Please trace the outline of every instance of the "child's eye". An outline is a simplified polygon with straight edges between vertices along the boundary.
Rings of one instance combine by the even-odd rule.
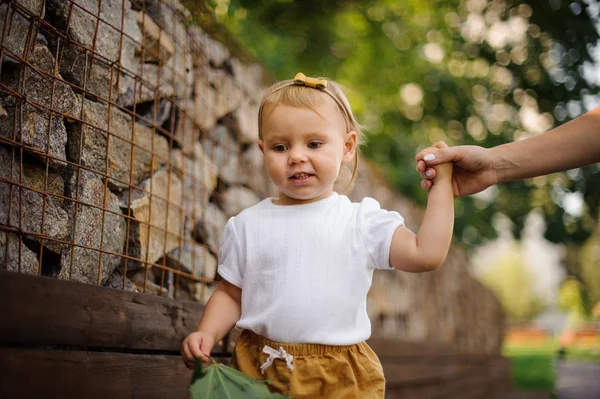
[[[273,148],[274,151],[279,152],[283,152],[287,150],[287,146],[279,144],[280,145],[275,145]]]
[[[320,147],[323,143],[319,142],[311,142],[308,144],[308,148],[312,149],[316,149]]]

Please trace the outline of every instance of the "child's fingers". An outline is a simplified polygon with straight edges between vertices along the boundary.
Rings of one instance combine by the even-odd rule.
[[[195,358],[191,352],[186,342],[182,346],[181,353],[185,363],[195,362]]]
[[[424,179],[434,179],[437,173],[435,169],[433,168],[428,168],[424,171],[425,172],[421,174]]]
[[[431,189],[432,183],[430,180],[425,179],[421,181],[421,185],[422,189],[427,190]]]

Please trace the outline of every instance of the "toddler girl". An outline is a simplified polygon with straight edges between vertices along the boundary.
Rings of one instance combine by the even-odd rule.
[[[375,199],[367,198],[356,204],[333,189],[343,166],[351,165],[353,182],[357,171],[358,149],[363,134],[339,85],[326,79],[307,78],[300,72],[294,79],[278,83],[267,90],[259,109],[259,146],[264,156],[267,172],[280,193],[279,198],[268,198],[227,221],[220,251],[218,271],[222,279],[208,302],[196,332],[189,335],[182,344],[182,356],[187,366],[192,368],[197,357],[207,361],[213,346],[235,325],[244,330],[236,343],[231,365],[254,378],[269,379],[280,392],[295,397],[320,398],[384,398],[385,381],[378,357],[365,342],[372,332],[365,304],[375,268],[419,272],[435,270],[444,261],[450,244],[454,220],[451,164],[438,165],[424,218],[417,236],[405,227],[399,213],[383,210]]]

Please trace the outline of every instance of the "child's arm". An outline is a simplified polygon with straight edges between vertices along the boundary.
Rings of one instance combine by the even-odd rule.
[[[181,351],[184,362],[189,369],[193,368],[196,358],[200,358],[206,362],[215,343],[220,341],[233,327],[239,319],[241,315],[241,298],[242,290],[234,285],[225,280],[221,280],[218,285],[215,291],[210,298],[206,306],[196,331],[188,336],[183,342]]]
[[[454,212],[452,180],[452,163],[435,165],[436,171],[436,176],[433,181],[433,186],[429,193],[426,211],[421,225],[417,235],[403,226],[399,227],[393,235],[390,251],[390,266],[408,272],[422,272],[434,270],[440,266],[446,258],[451,242],[454,220]],[[442,148],[448,147],[443,143],[438,143],[433,147]]]

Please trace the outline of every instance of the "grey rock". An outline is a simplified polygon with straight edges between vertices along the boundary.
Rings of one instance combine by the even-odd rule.
[[[130,76],[123,77],[123,82],[125,82],[124,89],[120,94],[117,103],[122,106],[129,107],[134,104],[151,101],[158,97],[170,97],[176,94],[175,86],[172,78],[172,72],[168,68],[153,64],[144,63],[141,68],[141,71],[137,77],[137,82]]]
[[[65,163],[59,160],[66,160],[66,153],[65,149],[67,141],[67,132],[61,116],[43,109],[36,108],[28,104],[23,103],[19,101],[18,106],[7,107],[7,117],[0,120],[0,135],[22,144],[25,148],[29,147],[35,151],[30,152],[37,158],[43,162],[48,160],[50,167],[56,171],[60,171],[64,168]]]
[[[128,273],[126,274],[131,281],[137,288],[138,292],[155,295],[168,296],[168,291],[167,287],[162,287],[151,280],[153,276],[152,272],[150,270],[147,274],[143,268],[134,272]]]
[[[244,209],[254,205],[260,201],[260,199],[254,192],[247,188],[242,186],[232,186],[223,193],[221,197],[223,210],[228,217],[231,217],[236,215]]]
[[[150,128],[138,123],[132,123],[132,117],[114,107],[109,107],[105,104],[84,100],[82,123],[73,124],[68,130],[69,139],[68,150],[70,159],[101,173],[107,173],[111,178],[108,184],[119,189],[129,188],[129,184],[136,185],[149,176],[167,162],[169,155],[169,144],[163,136],[154,133]],[[109,117],[110,119],[110,135],[107,134]],[[105,169],[108,156],[108,171]],[[135,144],[132,150],[131,141]],[[110,145],[106,137],[110,137]]]
[[[35,41],[30,39],[30,34],[36,34],[36,29],[31,30],[32,25],[35,23],[35,19],[43,19],[45,14],[44,4],[44,0],[18,0],[19,5],[25,8],[30,13],[25,13],[15,8],[10,2],[5,2],[0,5],[0,32],[4,31],[7,12],[9,17],[8,22],[9,29],[7,28],[1,45],[8,50],[21,58],[25,58],[26,47],[28,40],[32,43]],[[2,62],[17,62],[19,61],[4,52]]]
[[[179,150],[173,150],[172,155],[172,164],[175,170],[182,180],[184,187],[183,208],[186,215],[190,216],[196,220],[200,220],[203,216],[210,197],[217,185],[217,168],[208,158],[205,154],[200,143],[197,142],[194,146],[194,152],[189,155],[185,155]]]
[[[126,232],[126,223],[118,205],[118,198],[105,185],[100,176],[88,171],[80,169],[71,176],[68,185],[68,194],[79,202],[70,201],[65,205],[72,228],[72,234],[71,241],[76,245],[65,247],[61,254],[61,270],[58,278],[93,284],[104,284],[108,278],[120,263],[121,257],[117,255],[122,253]]]
[[[46,169],[40,166],[23,162],[22,171],[17,149],[14,156],[11,150],[0,146],[0,177],[14,183],[0,182],[0,224],[19,228],[26,234],[39,234],[45,237],[44,246],[55,253],[59,253],[65,244],[54,240],[66,240],[68,236],[68,215],[63,209],[64,182],[61,176],[49,170],[46,175]],[[35,242],[40,240],[35,237],[31,237]],[[23,185],[21,189],[17,184]]]
[[[241,174],[239,169],[240,146],[231,133],[230,129],[222,125],[218,125],[208,132],[204,145],[206,154],[219,170],[219,176],[225,181],[229,183],[245,183],[245,176]]]
[[[194,69],[194,92],[195,96],[194,115],[195,120],[199,127],[206,131],[214,126],[219,119],[237,109],[240,105],[244,96],[243,92],[236,83],[232,75],[224,69],[215,69],[208,67]]]
[[[150,178],[141,183],[141,189],[146,191],[134,190],[129,211],[134,220],[130,221],[128,255],[137,259],[137,261],[129,259],[127,263],[127,270],[136,270],[142,267],[146,262],[155,263],[167,253],[178,247],[181,237],[185,235],[185,216],[183,212],[183,185],[181,180],[176,174],[162,168]]]
[[[206,304],[216,289],[216,284],[212,284],[210,285],[202,283],[195,283],[195,290],[194,294],[193,299],[203,304]]]
[[[205,217],[196,223],[194,234],[196,238],[196,240],[207,245],[213,253],[218,253],[219,250],[224,229],[228,219],[225,213],[213,203],[209,203],[205,213]]]
[[[38,275],[39,263],[37,255],[23,244],[17,235],[1,231],[0,232],[0,270],[25,273],[27,274]]]
[[[243,152],[240,158],[240,174],[244,176],[239,181],[245,182],[249,188],[263,198],[269,196],[271,189],[271,183],[264,162],[264,157],[257,144],[255,144],[250,146],[247,150]]]
[[[131,10],[131,4],[129,0],[104,0],[100,2],[93,0],[76,0],[72,1],[56,0],[48,0],[46,4],[49,21],[61,31],[67,34],[72,41],[93,52],[93,54],[76,50],[74,46],[65,47],[60,66],[61,72],[75,83],[94,95],[107,99],[111,93],[113,102],[127,88],[118,77],[119,72],[116,67],[111,73],[111,64],[116,63],[122,68],[133,73],[137,73],[138,62],[134,56],[136,47],[141,40],[141,34]],[[101,10],[97,9],[101,3]],[[97,16],[99,12],[100,22]]]
[[[207,68],[210,64],[214,67],[221,67],[231,56],[229,49],[222,43],[214,39],[206,33],[197,25],[191,25],[189,29],[190,45],[192,53],[201,58],[202,66]]]
[[[174,249],[166,255],[166,265],[174,269],[183,271],[198,277],[212,280],[215,278],[217,266],[217,259],[206,247],[190,240],[185,240],[180,247]]]
[[[136,285],[130,280],[127,277],[123,278],[123,273],[117,269],[115,269],[104,283],[103,286],[108,288],[127,291],[132,292],[139,292]]]

